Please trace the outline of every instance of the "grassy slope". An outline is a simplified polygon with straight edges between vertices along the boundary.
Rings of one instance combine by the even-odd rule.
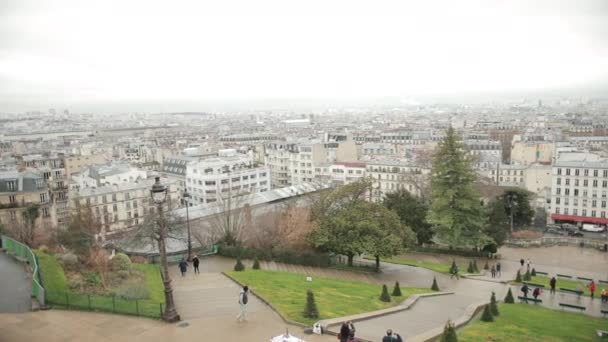
[[[590,295],[590,292],[588,288],[588,283],[582,281],[572,280],[560,278],[556,278],[557,282],[556,283],[556,290],[559,290],[559,288],[566,288],[575,290],[580,288],[584,289],[584,295]],[[545,285],[545,289],[549,289],[550,287],[549,283],[551,278],[543,276],[532,276],[532,280],[530,282],[532,283]],[[596,284],[596,291],[595,295],[598,297],[602,287],[598,286],[602,284]]]
[[[409,288],[401,288],[403,297],[393,297],[393,302],[387,303],[378,300],[381,293],[381,286],[367,283],[347,281],[329,278],[313,277],[313,282],[307,282],[305,276],[291,273],[260,270],[247,270],[243,272],[228,272],[228,274],[241,282],[250,286],[256,294],[260,295],[275,306],[283,315],[292,320],[308,324],[312,324],[318,320],[339,317],[381,309],[395,305],[412,294],[433,292],[429,289]],[[320,315],[319,319],[308,319],[303,316],[306,300],[306,293],[307,289],[313,290]],[[393,284],[387,284],[391,293]]]
[[[393,257],[391,258],[382,258],[381,260],[385,262],[405,265],[421,267],[429,269],[433,271],[445,274],[450,274],[451,264],[447,264],[435,263],[417,260],[408,259],[404,259],[399,257]],[[467,273],[468,264],[464,265],[464,264],[457,263],[459,274]],[[484,266],[478,263],[477,265],[480,269]]]
[[[516,304],[499,304],[499,310],[500,314],[494,323],[488,323],[477,320],[461,330],[458,334],[459,342],[491,341],[565,341],[597,341],[596,329],[606,330],[608,326],[608,320],[592,317],[586,315],[574,313],[552,310],[536,306]]]

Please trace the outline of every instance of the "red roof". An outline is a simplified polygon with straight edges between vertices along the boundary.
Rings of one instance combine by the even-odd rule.
[[[562,220],[578,222],[590,223],[601,224],[608,224],[608,218],[585,217],[579,216],[563,215],[559,214],[551,214],[551,218],[555,220]]]
[[[353,167],[364,168],[366,167],[366,163],[358,162],[336,162],[333,164],[342,165],[348,167]]]

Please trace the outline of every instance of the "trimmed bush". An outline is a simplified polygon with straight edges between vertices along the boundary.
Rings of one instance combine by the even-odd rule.
[[[523,280],[526,281],[530,281],[531,279],[531,275],[529,269],[524,275]]]
[[[128,300],[136,300],[145,299],[149,298],[150,294],[148,289],[144,286],[138,285],[132,285],[130,286],[122,287],[116,290],[115,295],[120,298]]]
[[[125,254],[123,253],[118,253],[112,258],[110,262],[110,266],[113,271],[131,271],[131,261],[129,257]]]
[[[238,256],[237,261],[234,267],[234,271],[244,271],[245,269],[245,267],[243,263],[242,262],[240,256],[239,258]]]
[[[509,288],[506,297],[505,295],[504,303],[509,304],[513,304],[514,302],[514,298],[512,293],[511,288]]]
[[[482,321],[487,322],[493,322],[494,320],[494,318],[490,310],[490,306],[489,305],[485,305],[481,318]]]
[[[252,269],[257,270],[261,269],[260,268],[260,264],[259,261],[257,257],[254,258],[254,262],[252,268]]]
[[[436,277],[433,278],[433,282],[431,288],[431,289],[435,291],[439,291],[439,289],[436,279]]]
[[[380,295],[380,300],[384,302],[390,302],[391,300],[391,298],[388,292],[387,286],[385,285],[383,285],[382,290],[381,297]]]
[[[293,250],[281,249],[270,250],[268,249],[262,249],[246,248],[234,246],[219,245],[218,255],[235,258],[240,257],[244,259],[253,259],[257,257],[259,261],[271,261],[308,266],[321,267],[330,267],[332,264],[330,256],[326,253],[304,252],[294,252]]]
[[[305,317],[310,318],[317,318],[319,317],[319,313],[316,304],[313,291],[309,289],[308,291],[307,289],[307,299],[306,306],[304,314]]]
[[[402,296],[402,294],[400,288],[400,286],[398,280],[395,284],[392,294],[392,296]]]
[[[469,261],[468,267],[467,269],[467,273],[475,273],[475,270],[474,270],[472,261]]]
[[[520,271],[518,269],[516,276],[515,282],[521,283],[522,281],[522,279]]]
[[[130,274],[130,272],[129,271],[121,270],[119,271],[116,272],[116,273],[118,277],[124,280],[125,279],[129,278]]]
[[[454,324],[450,321],[449,322],[449,319],[444,328],[443,334],[441,336],[440,342],[456,342],[458,341],[456,332]]]
[[[535,268],[532,268],[531,276],[536,276],[536,273]]]
[[[490,310],[493,316],[498,316],[499,314],[496,298],[494,292],[492,292],[490,304]]]
[[[83,275],[84,282],[91,285],[98,285],[102,284],[101,278],[98,273],[92,272],[84,272]]]

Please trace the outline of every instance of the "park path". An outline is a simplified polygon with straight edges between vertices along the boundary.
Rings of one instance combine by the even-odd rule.
[[[0,313],[11,313],[26,312],[31,310],[31,281],[30,277],[26,271],[24,265],[7,254],[0,252]]]

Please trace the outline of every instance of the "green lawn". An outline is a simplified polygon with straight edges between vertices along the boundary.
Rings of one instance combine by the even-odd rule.
[[[331,278],[313,277],[313,282],[307,282],[304,275],[283,272],[247,269],[246,271],[240,272],[231,271],[226,274],[251,287],[253,291],[271,303],[288,319],[310,325],[319,320],[339,317],[378,310],[396,305],[412,294],[426,293],[433,292],[429,289],[411,288],[401,287],[403,297],[393,297],[392,302],[386,303],[379,300],[382,287],[378,285],[360,282],[345,281]],[[304,318],[303,313],[306,302],[306,291],[309,289],[313,290],[320,317],[316,319]],[[393,284],[386,284],[389,288],[391,294]]]
[[[489,341],[562,341],[566,342],[577,341],[597,341],[596,329],[608,330],[608,320],[575,313],[547,309],[542,307],[522,304],[499,304],[499,310],[500,314],[493,323],[488,323],[478,320],[463,328],[458,334],[458,341],[462,342]]]
[[[149,299],[139,300],[128,300],[106,296],[97,295],[75,292],[70,290],[68,284],[63,268],[57,259],[53,256],[37,250],[34,251],[38,259],[43,286],[45,289],[46,301],[56,307],[112,312],[125,314],[138,315],[157,318],[161,318],[161,304],[164,304],[164,289],[158,266],[149,264],[133,264],[133,267],[143,272],[145,276],[145,282],[150,294]]]
[[[556,291],[559,291],[559,288],[566,288],[575,290],[578,289],[584,289],[584,295],[590,295],[590,292],[587,286],[590,283],[577,280],[573,280],[560,278],[556,277]],[[528,282],[532,283],[545,285],[545,289],[550,289],[550,278],[545,276],[532,276],[532,280]],[[599,286],[599,284],[596,284],[596,297],[598,297],[602,287]],[[523,274],[522,277],[523,280]]]
[[[435,263],[418,260],[406,259],[399,257],[393,257],[391,258],[380,258],[384,262],[411,266],[415,266],[429,269],[433,271],[445,274],[450,274],[451,263],[449,264]],[[467,273],[468,263],[466,265],[464,264],[457,263],[459,274]],[[477,265],[480,270],[484,266],[478,263]]]

